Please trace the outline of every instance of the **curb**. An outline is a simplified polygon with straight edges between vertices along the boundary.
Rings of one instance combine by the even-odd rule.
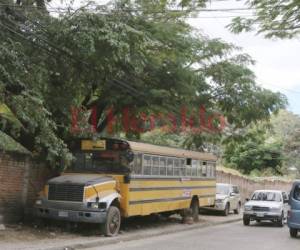
[[[144,232],[146,231],[136,233],[136,232],[133,233],[128,235],[111,238],[107,237],[99,239],[92,241],[87,241],[83,243],[70,244],[57,247],[47,248],[43,250],[73,250],[90,248],[99,246],[99,247],[118,243],[123,242],[133,241],[133,240],[149,238],[159,236],[163,234],[160,230],[156,230],[153,232]],[[189,225],[180,229],[181,232],[188,231],[199,228],[207,228],[207,227],[220,225],[232,223],[237,222],[242,220],[242,218],[233,218],[235,219],[230,219],[225,221],[217,222],[208,222],[200,223]],[[162,232],[164,235],[178,232],[178,226],[174,226],[173,228],[168,228]]]

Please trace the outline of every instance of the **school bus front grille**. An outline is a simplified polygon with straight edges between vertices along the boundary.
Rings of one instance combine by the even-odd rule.
[[[84,185],[74,184],[49,184],[48,200],[67,201],[82,202],[83,200],[84,189]]]

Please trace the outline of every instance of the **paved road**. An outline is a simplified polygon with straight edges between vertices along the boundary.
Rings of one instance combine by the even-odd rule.
[[[116,250],[121,249],[142,250],[166,250],[170,249],[175,250],[187,250],[191,249],[208,250],[287,250],[285,249],[295,250],[300,249],[300,237],[297,239],[290,239],[287,225],[283,228],[279,228],[268,223],[260,224],[254,224],[248,227],[243,226],[241,222],[228,224],[182,232],[150,238],[126,242],[121,242],[116,244],[93,248],[88,249],[91,250]]]

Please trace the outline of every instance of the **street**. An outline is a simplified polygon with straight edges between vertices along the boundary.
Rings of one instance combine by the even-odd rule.
[[[133,249],[153,250],[158,249],[186,250],[190,249],[213,250],[251,250],[255,249],[260,250],[273,250],[296,249],[300,249],[300,238],[296,239],[292,239],[290,238],[287,226],[280,228],[267,223],[258,224],[254,223],[247,227],[243,226],[241,221],[234,223],[210,227],[202,229],[196,229],[189,231],[180,232],[167,235],[163,235],[156,237],[126,242],[121,242],[116,244],[99,247],[91,248],[88,250],[95,250],[99,249],[104,250]]]

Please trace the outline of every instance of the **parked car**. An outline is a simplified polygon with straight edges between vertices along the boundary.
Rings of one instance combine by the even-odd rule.
[[[290,231],[290,236],[294,238],[295,237],[296,237],[298,232],[300,229],[300,181],[295,181],[293,184],[292,189],[290,193],[289,202],[290,208],[288,211],[287,223]]]
[[[244,206],[243,222],[247,227],[250,223],[250,221],[254,221],[258,222],[265,221],[271,221],[282,227],[287,217],[288,203],[288,197],[286,193],[282,191],[274,190],[256,190],[252,195],[250,200],[247,199],[247,201]]]
[[[221,183],[217,183],[216,186],[216,191],[215,206],[213,207],[208,207],[204,209],[207,209],[217,211],[221,211],[224,216],[228,215],[230,211],[232,211],[236,214],[240,214],[241,203],[241,199],[239,190],[238,186],[233,185],[231,184]]]

